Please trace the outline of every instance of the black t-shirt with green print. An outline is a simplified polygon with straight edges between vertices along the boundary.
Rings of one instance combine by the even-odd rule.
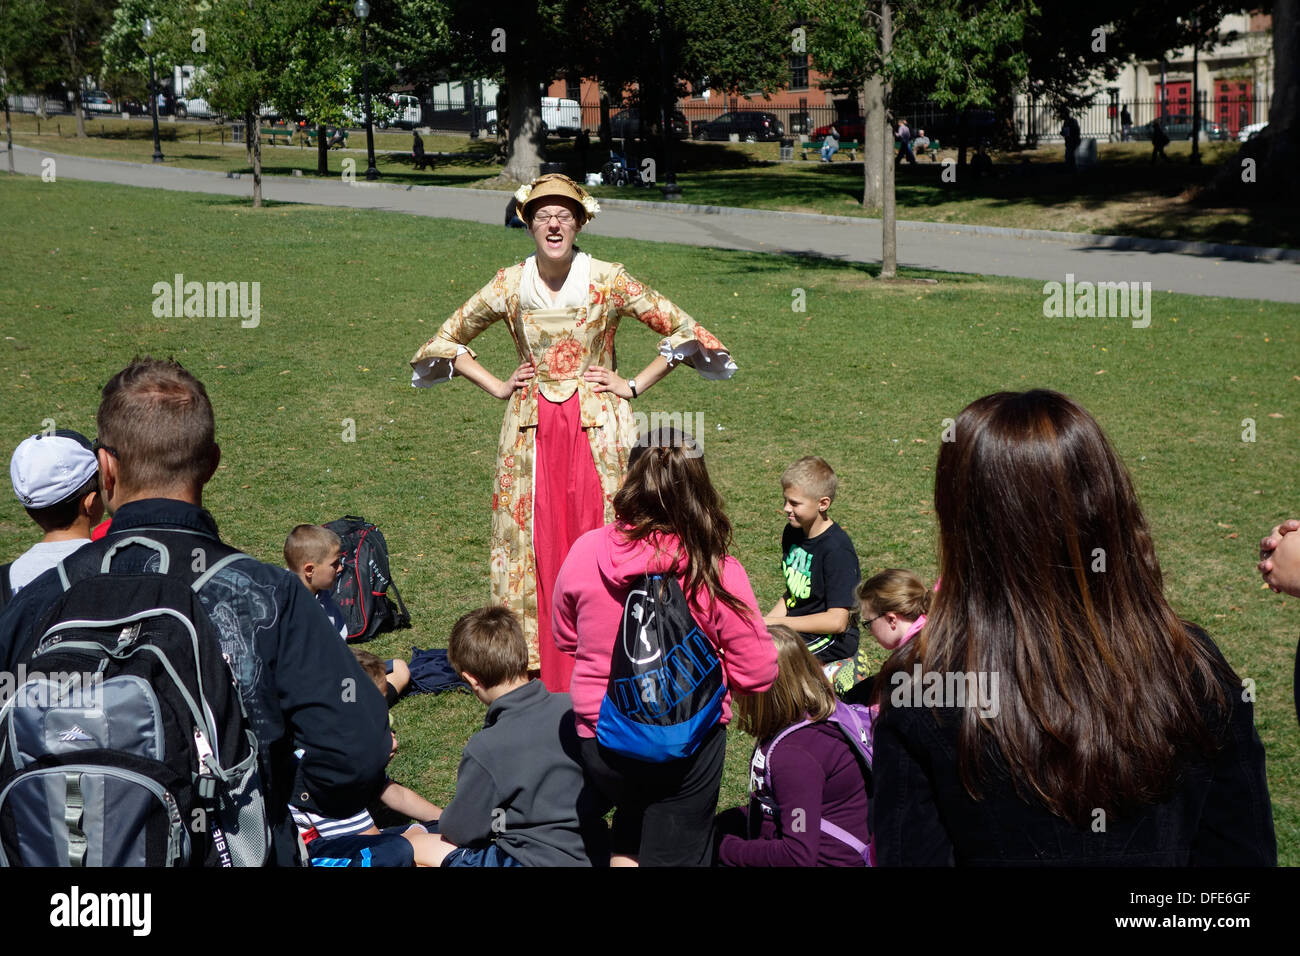
[[[787,617],[803,616],[838,608],[846,608],[852,612],[856,607],[855,591],[859,580],[859,564],[852,541],[839,525],[833,522],[819,535],[809,539],[799,527],[787,525],[782,536],[782,573],[786,585],[785,600]],[[857,628],[852,622],[842,634],[802,634],[811,651],[823,664],[851,657],[857,652],[859,636]]]

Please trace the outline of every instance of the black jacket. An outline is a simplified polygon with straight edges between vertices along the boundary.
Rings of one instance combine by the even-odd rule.
[[[1231,711],[1225,727],[1220,718],[1209,726],[1221,734],[1222,746],[1212,760],[1191,762],[1182,767],[1172,798],[1118,819],[1095,815],[1089,825],[1078,829],[1039,805],[1018,798],[1000,754],[985,762],[989,770],[978,802],[967,793],[957,771],[957,745],[961,714],[956,708],[891,707],[883,711],[874,728],[873,776],[876,785],[869,810],[879,865],[1276,866],[1277,851],[1266,777],[1264,749],[1253,723],[1253,704],[1242,700],[1242,687],[1224,684]],[[1197,629],[1192,637],[1204,642],[1221,658],[1212,641]]]
[[[292,573],[262,562],[240,560],[215,572],[200,587],[199,597],[221,637],[222,651],[229,657],[252,728],[259,741],[265,797],[274,832],[273,862],[286,866],[298,863],[297,838],[288,810],[289,802],[325,816],[346,817],[360,810],[381,792],[390,746],[386,707],[380,695],[344,691],[372,683],[316,601]],[[106,551],[135,532],[159,540],[176,552],[194,557],[190,564],[174,571],[192,581],[230,549],[220,543],[215,521],[206,510],[173,499],[147,499],[126,504],[115,513],[108,536],[79,549],[66,560],[97,568]],[[30,658],[42,614],[63,593],[57,569],[52,569],[22,588],[0,616],[0,665],[11,672]],[[113,571],[156,570],[157,552],[133,544],[123,548],[113,560]],[[293,756],[294,747],[304,747],[308,755],[298,764]]]

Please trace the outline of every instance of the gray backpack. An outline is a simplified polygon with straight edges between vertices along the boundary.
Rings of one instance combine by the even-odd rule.
[[[237,866],[265,864],[270,850],[270,827],[261,790],[257,742],[246,716],[237,684],[197,592],[211,573],[234,560],[253,560],[231,549],[201,577],[191,582],[187,554],[152,538],[133,536],[115,544],[99,559],[97,548],[84,548],[58,565],[64,592],[40,621],[39,640],[19,676],[17,691],[0,712],[0,866]],[[150,564],[161,573],[112,573],[109,568],[116,552],[131,544],[156,550]]]

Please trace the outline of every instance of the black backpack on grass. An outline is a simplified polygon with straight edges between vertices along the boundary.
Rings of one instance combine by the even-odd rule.
[[[17,690],[0,711],[0,866],[261,866],[270,854],[270,829],[260,782],[257,739],[250,728],[237,683],[197,591],[213,572],[234,561],[253,560],[229,548],[205,574],[191,571],[191,550],[137,534],[111,546],[100,561],[97,553],[71,555],[57,566],[64,592],[41,618],[36,646],[19,671]],[[113,572],[109,568],[119,549],[137,545],[156,551],[141,573]]]
[[[410,615],[391,576],[388,549],[383,535],[376,526],[361,517],[349,515],[324,525],[338,535],[341,540],[342,567],[334,583],[333,596],[345,615],[348,630],[347,641],[352,644],[368,641],[381,632],[410,627]],[[390,587],[396,603],[389,596]]]

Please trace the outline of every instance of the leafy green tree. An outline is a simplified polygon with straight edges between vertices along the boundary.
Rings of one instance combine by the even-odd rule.
[[[41,88],[41,64],[35,52],[45,47],[48,37],[40,4],[35,0],[0,0],[0,95],[4,102],[6,148],[10,174],[15,173],[9,96]]]
[[[905,80],[925,86],[932,101],[957,111],[988,103],[1025,70],[1020,46],[1026,17],[1032,8],[1027,0],[859,0],[791,0],[797,15],[809,22],[808,44],[814,63],[838,85],[860,85],[865,123],[863,208],[882,211],[882,277],[893,277],[896,267],[896,236],[894,210],[894,151],[890,109],[892,85]]]
[[[326,126],[342,126],[358,112],[361,84],[359,25],[348,0],[277,0],[277,14],[293,26],[287,33],[287,44],[278,54],[284,67],[273,79],[267,91],[270,101],[281,115],[290,118],[302,115],[317,126],[317,175],[329,176]]]
[[[710,86],[727,94],[755,91],[769,93],[786,81],[791,50],[790,16],[780,3],[761,0],[599,0],[585,6],[583,32],[589,39],[582,64],[584,74],[597,76],[614,101],[639,104],[644,124],[660,137],[658,127],[661,108],[671,109],[677,98],[687,93],[687,83],[694,84],[707,75]]]
[[[121,0],[113,13],[112,21],[103,37],[103,52],[101,82],[104,89],[117,98],[130,97],[143,102],[148,94],[149,72],[142,30],[147,17],[157,31],[149,48],[154,51],[154,67],[159,81],[171,75],[176,63],[192,62],[189,58],[174,60],[173,49],[185,49],[180,33],[181,25],[178,21],[185,16],[191,5],[178,3],[174,0]]]
[[[82,98],[85,77],[98,74],[102,59],[102,37],[110,21],[115,4],[110,0],[46,0],[41,6],[37,17],[42,25],[29,37],[42,45],[28,51],[31,55],[31,75],[40,77],[45,83],[58,82],[72,92],[78,137],[86,138],[85,113]]]
[[[282,51],[291,43],[297,24],[292,14],[297,10],[295,4],[266,0],[205,0],[206,8],[194,7],[172,25],[176,28],[167,34],[173,55],[186,55],[183,49],[178,51],[176,45],[194,29],[202,30],[204,50],[193,53],[202,69],[194,77],[193,89],[217,111],[228,116],[243,118],[253,166],[253,207],[260,208],[262,204],[262,183],[259,112],[262,105],[271,101],[276,82],[283,69]],[[161,35],[154,35],[160,50],[165,46]]]

